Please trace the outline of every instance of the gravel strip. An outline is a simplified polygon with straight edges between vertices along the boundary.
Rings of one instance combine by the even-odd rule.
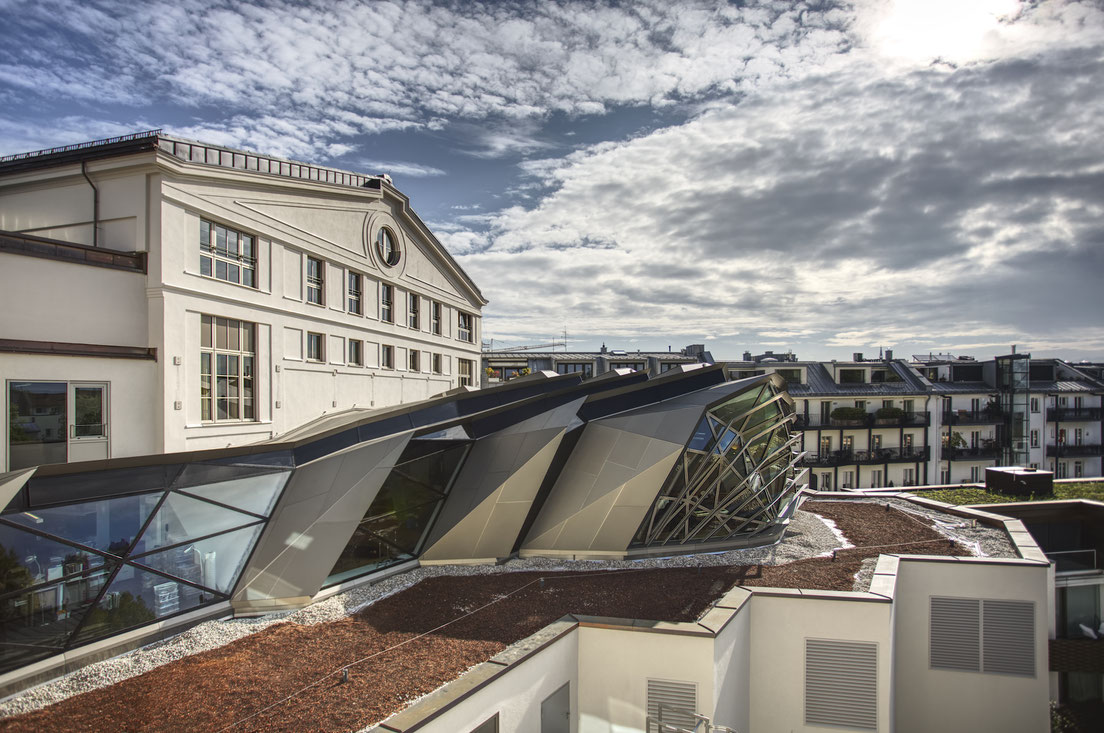
[[[95,663],[0,701],[0,718],[36,710],[78,694],[111,685],[196,653],[216,648],[279,623],[288,622],[303,625],[314,625],[343,619],[382,599],[404,590],[428,577],[485,575],[531,571],[592,571],[605,569],[695,567],[742,565],[779,565],[827,554],[842,546],[836,532],[819,517],[809,512],[797,511],[781,542],[771,546],[707,554],[611,561],[576,561],[541,558],[513,559],[501,565],[441,565],[421,567],[343,592],[296,611],[270,614],[258,618],[226,619],[207,621],[171,637],[113,658]]]

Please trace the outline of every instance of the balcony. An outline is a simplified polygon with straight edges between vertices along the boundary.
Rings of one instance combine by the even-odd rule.
[[[868,465],[873,465],[891,463],[911,463],[928,461],[929,448],[906,447],[900,448],[895,447],[870,450],[838,450],[823,454],[807,454],[801,461],[799,465],[809,467],[822,467]]]
[[[994,460],[1001,456],[1001,450],[999,446],[994,445],[992,446],[981,446],[965,448],[956,448],[944,447],[942,451],[942,457],[946,460],[976,461],[985,460]]]
[[[976,425],[997,424],[1005,422],[1006,412],[996,408],[987,408],[978,411],[964,410],[956,410],[943,413],[942,423],[946,425]]]
[[[1101,408],[1052,408],[1048,410],[1047,419],[1048,422],[1091,421],[1098,421],[1102,419],[1102,413],[1104,413]]]
[[[1104,447],[1099,444],[1070,444],[1057,445],[1047,444],[1046,449],[1047,457],[1077,458],[1078,457],[1095,457],[1104,455]]]
[[[930,413],[925,411],[918,412],[903,412],[900,416],[888,417],[879,417],[874,413],[868,414],[861,419],[838,419],[828,418],[818,415],[797,415],[795,429],[851,428],[855,429],[878,428],[913,427],[927,427],[930,423]]]

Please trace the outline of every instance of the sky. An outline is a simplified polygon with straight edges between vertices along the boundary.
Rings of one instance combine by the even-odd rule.
[[[570,349],[665,350],[703,342],[719,360],[751,352],[792,350],[802,359],[839,359],[887,348],[901,356],[945,352],[987,358],[1010,350],[1071,359],[1104,360],[1104,8],[1096,1],[941,0],[717,2],[702,0],[638,0],[631,2],[289,2],[0,0],[0,154],[34,150],[147,129],[371,174],[386,173],[485,295],[484,336],[498,348],[566,339]]]

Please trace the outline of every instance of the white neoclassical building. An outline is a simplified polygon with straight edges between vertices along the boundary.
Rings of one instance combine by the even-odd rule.
[[[364,175],[178,139],[155,132],[0,158],[0,375],[6,417],[0,426],[0,472],[40,464],[191,450],[249,443],[281,434],[323,414],[351,408],[392,406],[476,382],[480,353],[480,313],[487,300],[385,177]]]

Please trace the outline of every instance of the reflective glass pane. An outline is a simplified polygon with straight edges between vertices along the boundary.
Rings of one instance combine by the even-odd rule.
[[[74,402],[75,408],[74,425],[75,437],[81,437],[100,436],[104,435],[105,422],[103,409],[104,397],[104,387],[74,387]]]
[[[228,594],[236,581],[244,563],[263,527],[260,524],[139,558],[136,562],[176,577]]]
[[[392,564],[414,558],[412,554],[400,552],[363,528],[358,527],[331,571],[326,583],[330,585],[377,570]]]
[[[281,472],[185,488],[187,493],[206,498],[258,514],[267,516],[284,486],[290,476],[290,472]]]
[[[257,521],[256,518],[177,493],[171,493],[137,544],[133,554],[144,553],[199,537],[224,531]]]
[[[699,451],[705,451],[713,439],[713,434],[710,428],[709,420],[704,417],[697,427],[688,447],[692,450]]]
[[[100,602],[88,611],[86,621],[74,638],[75,643],[80,644],[142,625],[163,617],[190,610],[222,598],[208,591],[202,590],[129,565],[122,565]]]
[[[55,535],[63,539],[80,543],[95,549],[120,555],[126,552],[161,496],[161,492],[114,498],[58,507],[47,508],[5,515],[5,519]]]
[[[30,382],[14,381],[9,383],[9,470],[13,470],[52,463],[63,463],[67,461],[67,384],[63,382]]]
[[[712,414],[721,422],[726,424],[741,416],[753,407],[764,392],[759,386],[739,394],[711,410]]]
[[[105,562],[102,557],[68,545],[5,525],[0,525],[0,595],[6,594],[82,572],[101,565]]]
[[[0,673],[48,656],[59,653],[69,637],[102,589],[114,567],[110,564],[92,569],[53,584],[4,598],[0,602]]]

